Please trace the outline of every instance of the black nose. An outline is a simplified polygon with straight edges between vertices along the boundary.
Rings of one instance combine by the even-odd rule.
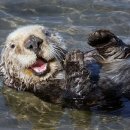
[[[25,41],[25,48],[33,51],[36,52],[40,49],[40,47],[43,42],[44,41],[40,38],[33,35],[30,35],[32,36],[28,36],[30,37],[26,39],[28,40]]]

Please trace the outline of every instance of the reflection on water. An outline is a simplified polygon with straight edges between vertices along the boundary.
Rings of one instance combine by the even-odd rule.
[[[33,128],[37,130],[37,129],[54,130],[54,129],[61,130],[62,128],[65,130],[76,128],[84,128],[88,127],[90,120],[90,112],[85,111],[83,112],[75,110],[70,110],[66,109],[64,110],[59,106],[54,105],[46,103],[42,101],[36,97],[29,93],[17,92],[11,89],[7,88],[6,87],[3,91],[4,94],[8,103],[8,104],[13,112],[15,112],[17,119],[28,120],[30,120],[33,124]]]
[[[0,40],[1,44],[5,41],[5,37],[14,29],[23,25],[32,24],[41,24],[61,33],[64,38],[70,50],[74,48],[78,48],[84,51],[92,49],[87,44],[87,35],[92,31],[98,29],[104,28],[109,29],[113,32],[118,35],[128,44],[130,40],[130,0],[108,0],[110,1],[102,0],[21,0],[0,0]],[[4,94],[0,93],[0,130],[16,130],[28,130],[32,129],[32,127],[36,130],[55,130],[53,129],[60,130],[98,130],[96,129],[103,130],[129,130],[130,124],[130,105],[129,101],[123,101],[124,107],[114,111],[105,113],[106,112],[96,112],[95,110],[87,111],[63,110],[59,107],[54,105],[47,104],[38,99],[32,95],[27,93],[18,93],[12,90],[4,90]]]
[[[21,122],[16,121],[18,120],[24,122],[24,126],[28,127],[32,125],[33,129],[36,130],[44,130],[42,129],[49,130],[98,130],[125,130],[129,130],[130,124],[130,102],[126,100],[123,101],[125,106],[117,110],[109,111],[98,111],[94,108],[91,110],[83,111],[67,109],[63,109],[59,106],[58,106],[51,104],[46,103],[29,93],[23,92],[17,92],[13,90],[8,88],[4,88],[3,93],[9,106],[9,107],[13,113],[15,113],[17,120],[15,118],[15,123],[13,118],[10,118],[10,121],[8,125],[11,127],[13,125],[17,125],[16,122],[20,124],[21,126]],[[30,121],[32,124],[28,125]],[[6,121],[7,119],[3,120]]]

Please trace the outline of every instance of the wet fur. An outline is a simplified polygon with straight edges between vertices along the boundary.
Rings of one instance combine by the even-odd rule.
[[[1,63],[0,68],[2,75],[3,73],[4,81],[5,85],[14,88],[18,90],[27,90],[35,92],[35,91],[40,89],[40,87],[43,88],[47,84],[46,80],[53,80],[58,78],[60,79],[64,79],[64,72],[62,64],[63,61],[66,53],[66,49],[65,44],[62,38],[59,34],[48,29],[43,26],[39,25],[28,25],[30,26],[25,26],[17,29],[11,33],[10,33],[5,42],[5,45],[2,51],[1,56]],[[43,58],[47,60],[49,65],[50,70],[49,71],[46,75],[40,76],[35,75],[28,70],[27,69],[31,64],[35,63],[36,59],[37,59],[37,55]],[[43,42],[38,53],[38,55],[33,52],[25,48],[24,45],[26,41],[30,35],[33,35],[42,39],[44,41]],[[11,47],[14,46],[16,47]]]
[[[89,52],[84,53],[78,50],[68,53],[66,57],[67,67],[66,65],[67,70],[74,70],[72,71],[66,71],[67,76],[67,81],[69,85],[68,90],[66,93],[66,101],[69,102],[69,106],[74,106],[77,108],[82,108],[86,106],[90,106],[97,105],[101,107],[111,108],[116,107],[121,105],[121,98],[124,96],[130,99],[130,84],[129,86],[130,80],[130,62],[129,58],[130,50],[130,46],[125,44],[119,38],[109,31],[107,30],[99,30],[89,35],[89,44],[96,48],[93,50]]]
[[[84,53],[80,51],[73,51],[67,54],[64,64],[65,74],[63,68],[63,61],[65,57],[65,47],[63,41],[59,35],[55,34],[50,37],[45,36],[45,32],[46,28],[42,27],[42,33],[38,31],[40,31],[41,26],[32,26],[33,31],[24,31],[29,27],[22,28],[23,30],[19,29],[10,34],[7,39],[5,46],[2,52],[1,63],[0,69],[4,76],[4,83],[8,86],[16,88],[18,90],[25,90],[33,92],[37,96],[44,100],[55,103],[62,103],[68,107],[83,108],[86,106],[92,106],[96,104],[103,106],[107,105],[111,107],[114,104],[124,95],[128,97],[130,89],[129,84],[129,78],[130,80],[129,71],[130,71],[129,66],[130,63],[129,58],[130,46],[126,45],[117,37],[112,33],[108,31],[104,30],[100,30],[95,32],[90,35],[89,40],[89,44],[96,48],[89,52]],[[35,35],[43,39],[45,43],[41,48],[41,52],[38,54],[51,61],[50,64],[53,69],[49,74],[44,77],[31,76],[24,74],[24,72],[21,72],[21,68],[27,67],[35,61],[36,55],[30,51],[24,50],[22,45],[27,38],[32,32]],[[18,45],[15,51],[11,51],[10,46],[13,41],[10,39],[15,39],[15,41],[20,41],[23,43]],[[23,31],[27,32],[23,35],[26,37],[20,37],[16,34],[24,33]],[[30,62],[26,63],[28,61],[24,59],[30,60]],[[21,58],[24,54],[25,58]]]

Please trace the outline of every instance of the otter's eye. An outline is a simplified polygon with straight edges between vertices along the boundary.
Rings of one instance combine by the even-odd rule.
[[[14,48],[15,48],[15,45],[13,44],[9,47]]]

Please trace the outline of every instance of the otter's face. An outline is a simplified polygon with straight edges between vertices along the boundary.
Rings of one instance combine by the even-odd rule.
[[[65,53],[65,44],[64,44],[62,39],[57,33],[49,32],[45,27],[38,25],[32,25],[30,26],[26,26],[18,29],[11,33],[7,38],[5,44],[5,46],[2,52],[1,65],[1,69],[5,77],[5,78],[9,80],[8,82],[14,82],[15,79],[18,79],[26,85],[39,83],[40,82],[45,80],[55,75],[58,71],[62,69],[61,61],[62,62],[63,61]]]

